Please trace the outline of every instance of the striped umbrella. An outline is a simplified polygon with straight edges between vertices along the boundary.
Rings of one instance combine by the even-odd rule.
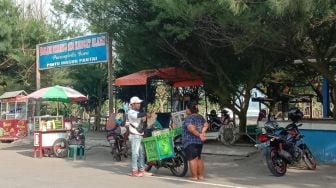
[[[37,100],[48,101],[69,102],[79,102],[87,100],[87,97],[79,92],[71,88],[57,85],[56,86],[48,87],[40,89],[26,96],[29,99],[33,99]]]

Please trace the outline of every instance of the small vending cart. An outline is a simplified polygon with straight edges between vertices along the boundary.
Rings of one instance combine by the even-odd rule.
[[[21,91],[6,92],[0,96],[1,107],[0,110],[1,115],[0,118],[0,141],[13,141],[23,137],[27,136],[27,119],[28,105],[28,101],[26,97],[27,93],[23,90],[19,90]]]
[[[40,159],[43,155],[61,157],[66,157],[68,148],[68,134],[72,126],[71,121],[64,121],[62,116],[34,116],[34,143],[33,147],[34,151],[34,157],[36,157],[38,151]],[[87,100],[87,97],[79,92],[69,87],[65,87],[57,85],[50,87],[42,88],[28,95],[27,98],[38,101],[44,101],[67,102],[65,103],[74,102],[79,102]]]
[[[47,156],[66,157],[67,153],[68,141],[67,143],[68,137],[68,133],[71,127],[71,124],[68,125],[69,122],[63,120],[63,116],[50,116],[34,116],[34,144],[33,148],[34,152],[34,157],[37,157],[37,153],[39,153],[39,157]]]

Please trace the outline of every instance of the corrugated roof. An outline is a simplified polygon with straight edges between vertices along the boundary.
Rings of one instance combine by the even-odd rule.
[[[0,99],[13,98],[19,95],[27,95],[27,93],[23,90],[19,90],[21,91],[17,91],[7,92],[3,93],[0,97]]]

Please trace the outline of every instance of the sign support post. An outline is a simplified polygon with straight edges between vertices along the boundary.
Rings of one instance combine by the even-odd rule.
[[[111,113],[115,112],[113,110],[113,64],[112,47],[112,40],[110,36],[108,39],[108,72],[108,84],[109,106],[109,115],[111,116]],[[115,100],[114,102],[116,102]],[[113,117],[109,117],[111,118]]]
[[[36,45],[36,90],[39,90],[41,87],[41,75],[39,67],[40,66],[39,63],[40,59],[38,58],[40,57],[39,54],[39,45]],[[37,110],[33,113],[36,113],[37,116],[40,116],[40,101],[35,101],[37,102],[33,105],[35,105],[35,110]]]

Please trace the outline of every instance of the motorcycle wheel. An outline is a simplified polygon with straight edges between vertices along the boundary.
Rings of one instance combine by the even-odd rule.
[[[284,159],[281,158],[277,153],[276,149],[274,148],[269,148],[267,152],[266,153],[266,161],[268,168],[273,175],[277,177],[280,177],[285,175],[287,170],[287,164]]]
[[[114,159],[119,162],[120,160],[121,162],[121,155],[117,154],[114,156]]]
[[[153,163],[155,162],[149,162],[145,163],[145,171],[149,172],[149,170],[150,172],[153,166],[157,168],[155,164]]]
[[[114,160],[117,161],[121,161],[121,156],[119,151],[118,150],[117,146],[115,145],[113,146],[112,147],[112,153],[111,151]]]
[[[172,158],[173,166],[169,166],[170,170],[174,176],[180,177],[184,177],[186,174],[188,170],[188,162],[184,153],[180,151],[179,151],[177,152],[176,152],[174,157]]]
[[[123,143],[122,146],[123,144],[122,149],[123,147],[122,152],[124,157],[127,158],[128,158],[129,153],[128,155],[129,150],[127,144],[128,143]]]
[[[53,151],[55,156],[59,158],[63,158],[67,156],[68,148],[68,144],[66,140],[67,139],[61,138],[59,138],[55,140],[53,144]]]
[[[303,160],[304,162],[307,166],[309,170],[315,170],[316,168],[316,162],[311,152],[307,146],[306,146],[304,150],[303,151]]]
[[[127,149],[123,155],[125,158],[128,158],[128,152]]]

